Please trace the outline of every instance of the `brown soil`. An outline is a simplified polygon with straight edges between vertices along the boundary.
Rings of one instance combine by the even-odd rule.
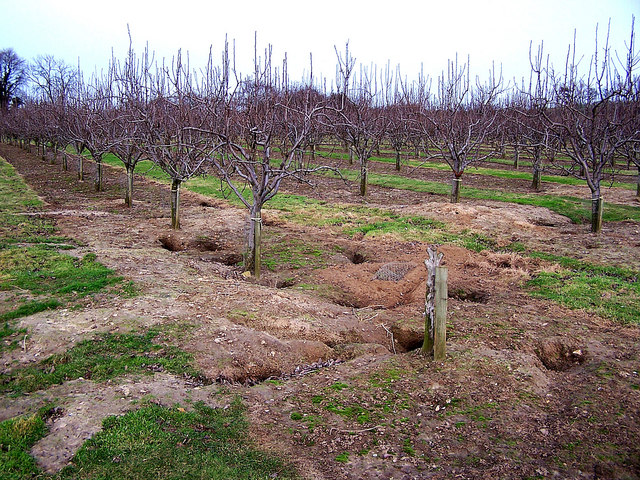
[[[522,283],[550,264],[514,254],[477,253],[453,246],[441,246],[449,272],[448,358],[444,363],[429,362],[414,351],[421,343],[427,244],[390,238],[346,238],[335,231],[287,223],[270,211],[265,212],[266,250],[277,237],[322,246],[335,253],[322,269],[279,267],[258,282],[243,277],[236,264],[241,254],[246,213],[219,201],[184,192],[181,231],[169,229],[167,187],[137,178],[134,207],[128,210],[122,202],[124,177],[120,170],[106,169],[106,191],[93,193],[91,181],[77,182],[74,175],[18,149],[2,145],[0,155],[12,163],[47,204],[42,214],[53,220],[62,233],[85,245],[72,254],[95,253],[100,261],[139,286],[140,294],[131,300],[98,294],[81,309],[43,312],[20,320],[19,326],[29,328],[25,347],[2,355],[3,370],[29,364],[102,331],[127,331],[161,325],[172,343],[193,354],[202,373],[216,383],[201,387],[163,373],[99,383],[81,379],[24,397],[0,399],[0,420],[31,411],[54,399],[61,410],[51,421],[51,431],[31,452],[48,472],[64,467],[80,444],[99,429],[102,418],[134,408],[144,395],[166,405],[197,400],[221,407],[236,393],[242,396],[249,409],[253,437],[264,447],[293,459],[304,477],[316,479],[511,478],[640,478],[640,330],[529,296]],[[453,205],[438,197],[372,187],[367,204],[430,217],[492,236],[503,244],[518,240],[532,249],[640,268],[640,224],[633,222],[606,224],[600,237],[587,233],[588,228],[541,208],[475,201]],[[285,189],[344,204],[364,202],[350,184],[321,178],[319,188],[288,184]],[[303,414],[302,420],[292,418],[292,412]]]

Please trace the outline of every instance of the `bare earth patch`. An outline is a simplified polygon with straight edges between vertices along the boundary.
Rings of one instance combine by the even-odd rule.
[[[322,267],[277,268],[258,283],[239,275],[245,211],[185,191],[181,232],[169,229],[167,187],[136,178],[135,206],[129,211],[122,202],[123,172],[106,168],[106,192],[92,193],[92,182],[76,182],[74,172],[65,172],[15,148],[0,145],[0,155],[12,163],[47,204],[43,215],[52,219],[63,234],[82,242],[78,253],[94,252],[98,260],[138,286],[140,293],[135,298],[92,297],[81,309],[45,311],[18,321],[30,333],[23,347],[2,356],[3,371],[37,361],[103,331],[142,331],[154,325],[161,329],[164,341],[192,353],[199,370],[214,384],[200,387],[164,373],[100,383],[80,379],[20,398],[0,398],[0,419],[9,418],[55,400],[61,414],[51,418],[50,432],[31,452],[46,471],[53,472],[65,465],[83,442],[98,430],[104,416],[122,413],[147,400],[169,405],[201,400],[212,406],[224,406],[234,394],[241,395],[249,409],[253,437],[264,447],[290,457],[305,477],[317,479],[464,478],[640,478],[640,330],[528,296],[522,283],[550,264],[515,254],[477,253],[453,246],[442,246],[450,279],[447,363],[430,363],[413,351],[421,344],[426,272],[422,264],[428,244],[384,238],[347,238],[330,230],[290,224],[273,215],[265,230],[292,240],[322,245],[329,252]],[[490,235],[503,245],[518,240],[531,249],[640,269],[640,226],[632,221],[605,225],[601,236],[588,235],[586,226],[571,224],[566,218],[541,208],[469,200],[453,206],[441,198],[373,187],[368,204],[424,216]],[[336,180],[320,179],[322,185],[316,190],[288,184],[287,190],[331,201],[362,203],[353,189]]]

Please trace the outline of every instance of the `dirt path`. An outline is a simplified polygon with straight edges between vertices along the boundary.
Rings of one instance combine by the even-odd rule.
[[[541,262],[514,254],[476,253],[452,246],[442,246],[450,273],[450,306],[448,360],[443,364],[429,363],[410,350],[420,345],[425,273],[419,264],[428,246],[418,242],[399,242],[390,238],[348,239],[328,230],[277,222],[267,227],[273,238],[312,243],[333,252],[323,269],[282,269],[266,275],[261,285],[245,279],[233,264],[240,254],[245,212],[187,192],[184,196],[182,229],[178,234],[169,229],[167,188],[137,179],[134,209],[125,209],[122,200],[123,174],[107,168],[105,193],[92,192],[92,185],[15,148],[0,145],[0,155],[10,161],[46,202],[45,215],[54,220],[61,232],[85,244],[77,254],[89,252],[138,286],[141,294],[131,299],[97,296],[81,310],[44,312],[19,321],[30,332],[26,348],[3,355],[4,370],[45,358],[101,331],[132,331],[161,325],[165,341],[191,352],[203,374],[219,383],[199,387],[165,374],[141,378],[126,377],[104,385],[81,379],[21,399],[0,398],[0,416],[3,420],[57,398],[64,414],[52,422],[51,431],[32,451],[42,466],[51,472],[68,462],[77,447],[98,429],[103,416],[124,412],[146,395],[167,406],[191,398],[219,407],[231,394],[240,394],[249,408],[253,434],[264,447],[289,455],[308,478],[591,478],[639,478],[640,466],[640,361],[639,330],[530,297],[521,288],[522,282],[545,266]],[[586,229],[541,208],[484,202],[445,203],[439,198],[373,187],[367,203],[443,220],[454,218],[453,228],[479,230],[506,244],[517,240],[534,249],[563,253],[596,261],[639,266],[640,236],[638,223],[607,224],[600,238],[585,234]],[[320,193],[292,184],[287,190],[318,196],[328,201],[363,202],[346,186],[327,179]],[[375,280],[377,269],[392,262],[410,266],[400,281]],[[299,367],[319,361],[340,360],[309,375],[288,377]],[[247,386],[265,379],[284,375],[289,379]],[[349,252],[359,252],[367,261],[355,263]],[[303,281],[328,290],[301,288]],[[160,240],[180,248],[170,252]],[[297,278],[293,286],[282,279]]]

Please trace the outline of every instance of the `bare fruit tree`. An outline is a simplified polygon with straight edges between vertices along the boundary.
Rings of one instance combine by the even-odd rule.
[[[572,166],[563,169],[567,172],[585,180],[591,192],[591,232],[596,233],[601,232],[603,203],[601,187],[604,180],[615,173],[615,158],[626,145],[639,141],[640,126],[629,108],[634,99],[634,69],[637,63],[638,52],[634,51],[634,25],[626,54],[627,61],[616,62],[610,50],[608,29],[603,46],[599,42],[597,28],[595,50],[585,75],[582,71],[575,52],[575,40],[568,53],[564,72],[556,72],[552,69],[544,71],[534,65],[535,74],[548,75],[551,87],[550,108],[543,110],[543,118],[560,151],[572,161]]]
[[[171,225],[173,229],[180,229],[180,190],[183,182],[199,174],[204,174],[204,169],[207,159],[208,147],[211,137],[202,133],[207,129],[206,117],[198,106],[203,104],[198,96],[188,64],[183,63],[180,51],[170,65],[161,67],[149,82],[152,91],[151,98],[139,112],[144,140],[141,144],[145,156],[151,160],[171,178],[170,200],[171,204]]]
[[[217,133],[225,147],[211,157],[211,162],[217,173],[248,210],[245,262],[245,270],[259,278],[261,270],[262,209],[265,204],[276,195],[285,180],[307,181],[307,174],[327,168],[310,164],[301,153],[306,145],[321,131],[319,127],[325,114],[325,98],[312,88],[311,82],[293,87],[289,81],[285,62],[279,76],[273,68],[271,61],[271,47],[265,52],[264,65],[256,57],[253,76],[241,81],[233,92],[227,92],[224,113],[217,116]],[[245,195],[245,186],[250,190],[251,195]]]
[[[486,150],[490,140],[495,138],[499,116],[497,101],[502,87],[502,75],[496,76],[495,69],[491,71],[487,82],[482,84],[477,77],[475,84],[471,83],[469,67],[469,61],[460,65],[457,60],[449,62],[446,74],[442,73],[438,80],[438,91],[433,102],[427,102],[421,105],[420,116],[416,123],[421,133],[434,148],[431,158],[440,158],[448,164],[453,173],[451,201],[456,204],[459,200],[462,176],[469,165],[480,162],[498,153],[495,149]],[[429,95],[424,94],[421,98],[430,99]]]
[[[331,119],[335,134],[355,155],[360,168],[360,185],[359,192],[361,196],[366,196],[368,185],[369,161],[373,153],[378,150],[381,143],[387,135],[389,124],[389,117],[384,107],[384,100],[378,88],[374,69],[362,69],[359,76],[354,76],[355,58],[351,56],[347,43],[344,56],[336,51],[338,59],[338,95],[334,95],[332,108],[333,114]]]
[[[146,139],[144,134],[145,130],[144,117],[141,113],[146,111],[149,100],[150,91],[148,82],[150,77],[149,73],[151,65],[147,48],[138,60],[130,44],[127,58],[121,63],[114,58],[111,64],[113,83],[113,103],[107,114],[107,118],[109,133],[113,141],[109,151],[122,162],[126,171],[125,206],[133,207],[133,194],[134,174],[136,166],[143,157],[144,152],[143,143]]]

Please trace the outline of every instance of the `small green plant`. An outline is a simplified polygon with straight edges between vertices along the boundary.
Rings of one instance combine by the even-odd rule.
[[[290,417],[292,420],[296,420],[296,421],[304,419],[302,413],[298,412],[291,412]]]
[[[341,382],[336,382],[329,387],[332,389],[338,391],[349,388],[349,385],[346,384]]]
[[[347,452],[343,452],[335,457],[335,460],[340,463],[348,463],[349,461],[349,453]]]
[[[411,441],[412,440],[408,438],[404,440],[402,450],[403,452],[412,457],[416,455],[416,452]]]

